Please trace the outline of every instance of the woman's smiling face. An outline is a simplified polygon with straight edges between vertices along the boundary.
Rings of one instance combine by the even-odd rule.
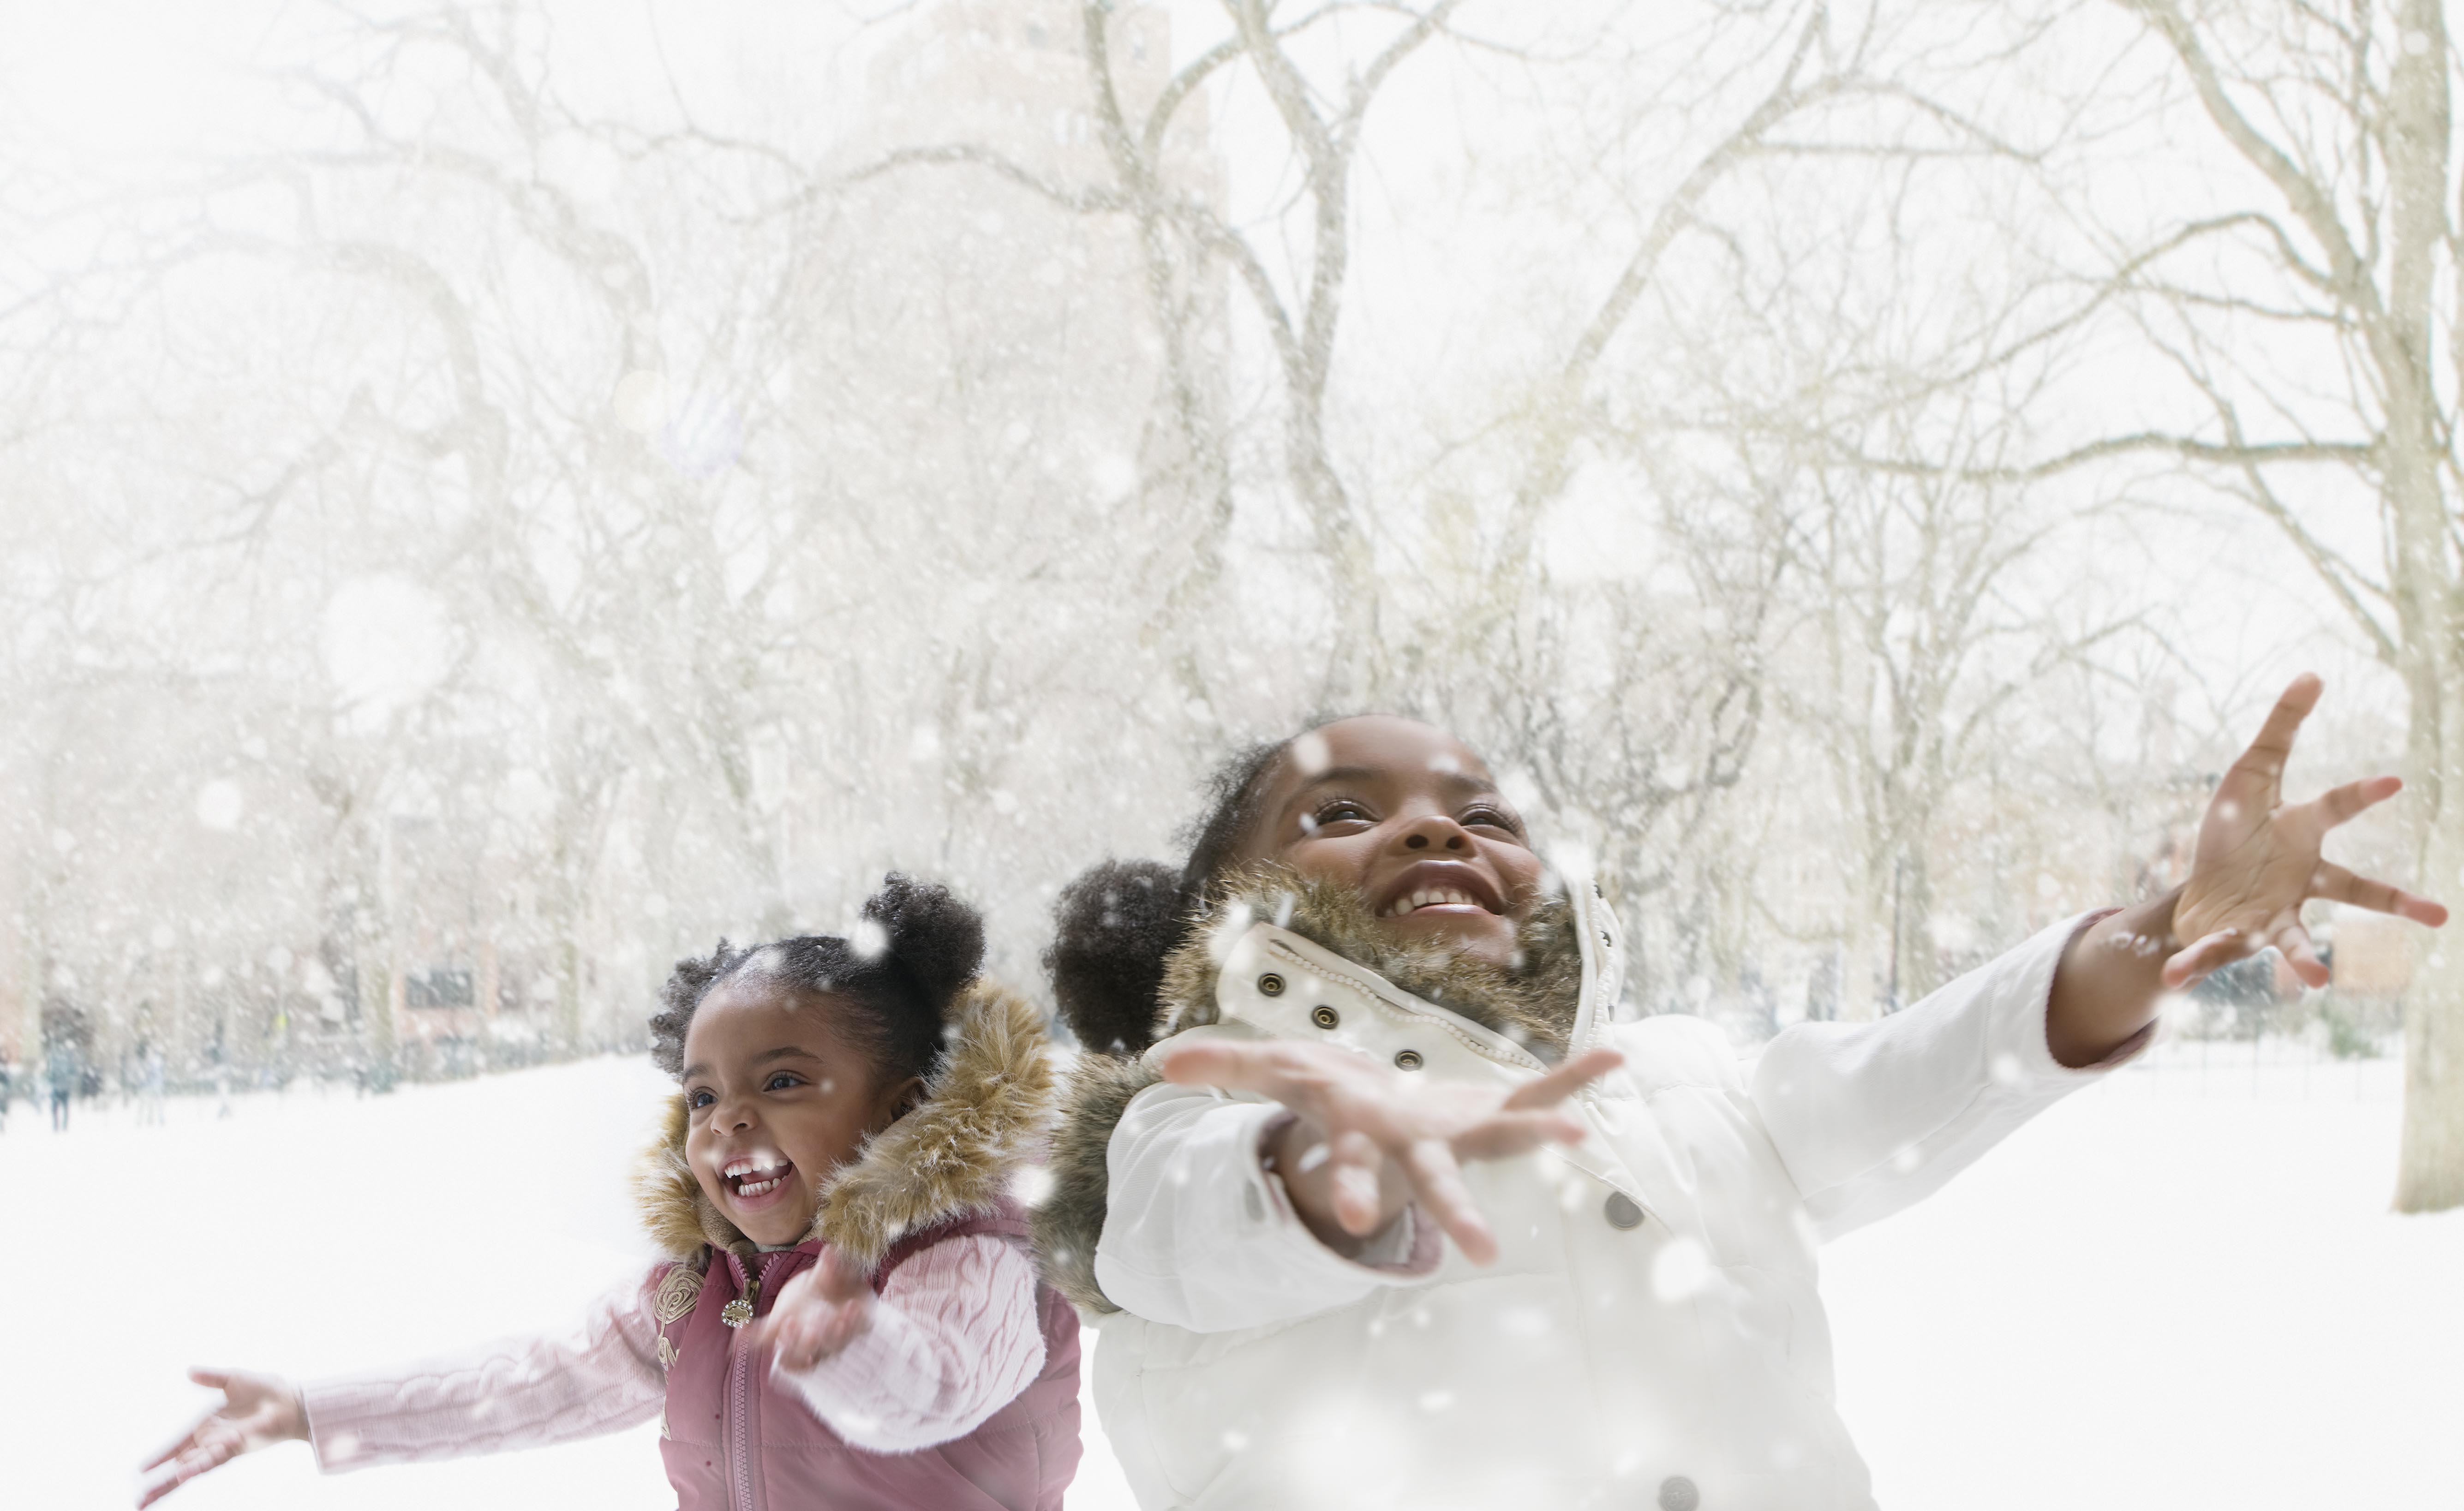
[[[758,1244],[778,1245],[802,1241],[813,1222],[822,1184],[836,1168],[852,1157],[868,1136],[891,1121],[917,1083],[877,1088],[874,1066],[830,1029],[832,998],[790,992],[754,972],[719,983],[696,1007],[685,1039],[681,1083],[690,1116],[686,1144],[687,1160],[704,1193],[722,1215]]]
[[[1307,874],[1357,888],[1385,929],[1403,940],[1441,940],[1498,966],[1511,963],[1520,929],[1538,894],[1545,867],[1529,845],[1524,825],[1479,757],[1449,734],[1410,719],[1373,715],[1338,720],[1294,739],[1273,770],[1259,799],[1258,816],[1236,856],[1242,861],[1278,861]]]

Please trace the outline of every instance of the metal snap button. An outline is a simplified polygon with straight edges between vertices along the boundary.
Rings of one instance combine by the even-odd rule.
[[[1696,1511],[1700,1504],[1699,1489],[1691,1479],[1683,1476],[1672,1476],[1662,1480],[1658,1490],[1657,1502],[1661,1511]]]
[[[1273,973],[1261,974],[1257,981],[1257,988],[1262,995],[1270,997],[1280,996],[1286,988],[1283,976]]]
[[[1611,1193],[1604,1204],[1604,1214],[1608,1222],[1618,1230],[1630,1230],[1640,1225],[1644,1219],[1644,1211],[1634,1199],[1621,1191]],[[1689,1484],[1687,1492],[1689,1496],[1693,1493]]]
[[[1423,1062],[1422,1056],[1417,1051],[1408,1048],[1397,1053],[1394,1062],[1399,1068],[1406,1071],[1413,1071],[1421,1068]]]
[[[1312,1022],[1322,1029],[1331,1030],[1337,1026],[1340,1020],[1338,1013],[1332,1007],[1321,1004],[1313,1008],[1310,1015]]]

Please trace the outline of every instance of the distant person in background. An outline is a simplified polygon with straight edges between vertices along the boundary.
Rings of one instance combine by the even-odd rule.
[[[78,1088],[81,1078],[79,1058],[74,1046],[65,1040],[55,1041],[48,1053],[46,1062],[46,1078],[49,1084],[52,1125],[55,1131],[65,1131],[69,1123],[70,1103]]]
[[[163,1055],[148,1042],[141,1043],[137,1068],[140,1094],[139,1120],[141,1126],[162,1126],[165,1120],[165,1063]]]

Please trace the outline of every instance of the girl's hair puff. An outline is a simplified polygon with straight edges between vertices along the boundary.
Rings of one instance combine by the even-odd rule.
[[[1254,823],[1266,779],[1301,734],[1323,726],[1323,719],[1281,741],[1256,743],[1237,751],[1218,767],[1206,783],[1203,814],[1186,832],[1191,849],[1179,868],[1150,861],[1105,860],[1067,884],[1055,903],[1055,937],[1042,958],[1051,978],[1061,1017],[1083,1046],[1096,1052],[1135,1055],[1151,1044],[1167,958],[1187,939],[1213,881],[1222,872]]]
[[[684,1040],[695,1012],[714,988],[739,976],[757,975],[793,994],[829,996],[839,1008],[832,1026],[874,1066],[877,1086],[928,1075],[941,1051],[951,1004],[979,970],[985,947],[981,915],[942,887],[891,873],[863,906],[860,924],[850,936],[802,936],[746,949],[733,949],[723,938],[710,955],[680,960],[659,993],[663,1010],[650,1018],[653,1062],[672,1076],[681,1077]]]

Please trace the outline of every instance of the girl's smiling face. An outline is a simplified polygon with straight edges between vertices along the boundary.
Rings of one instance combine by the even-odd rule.
[[[1256,820],[1236,855],[1241,861],[1279,861],[1307,874],[1351,886],[1363,895],[1383,928],[1407,940],[1442,940],[1500,967],[1512,962],[1519,928],[1538,896],[1544,866],[1529,844],[1523,823],[1478,756],[1449,734],[1412,720],[1374,714],[1336,721],[1295,739],[1275,766],[1259,799]]]
[[[690,1113],[685,1154],[701,1189],[720,1213],[757,1243],[773,1246],[801,1242],[811,1227],[822,1183],[872,1134],[894,1120],[921,1084],[913,1079],[881,1087],[872,1062],[831,1030],[833,998],[785,990],[753,972],[720,982],[695,1008],[684,1040],[681,1086]]]

